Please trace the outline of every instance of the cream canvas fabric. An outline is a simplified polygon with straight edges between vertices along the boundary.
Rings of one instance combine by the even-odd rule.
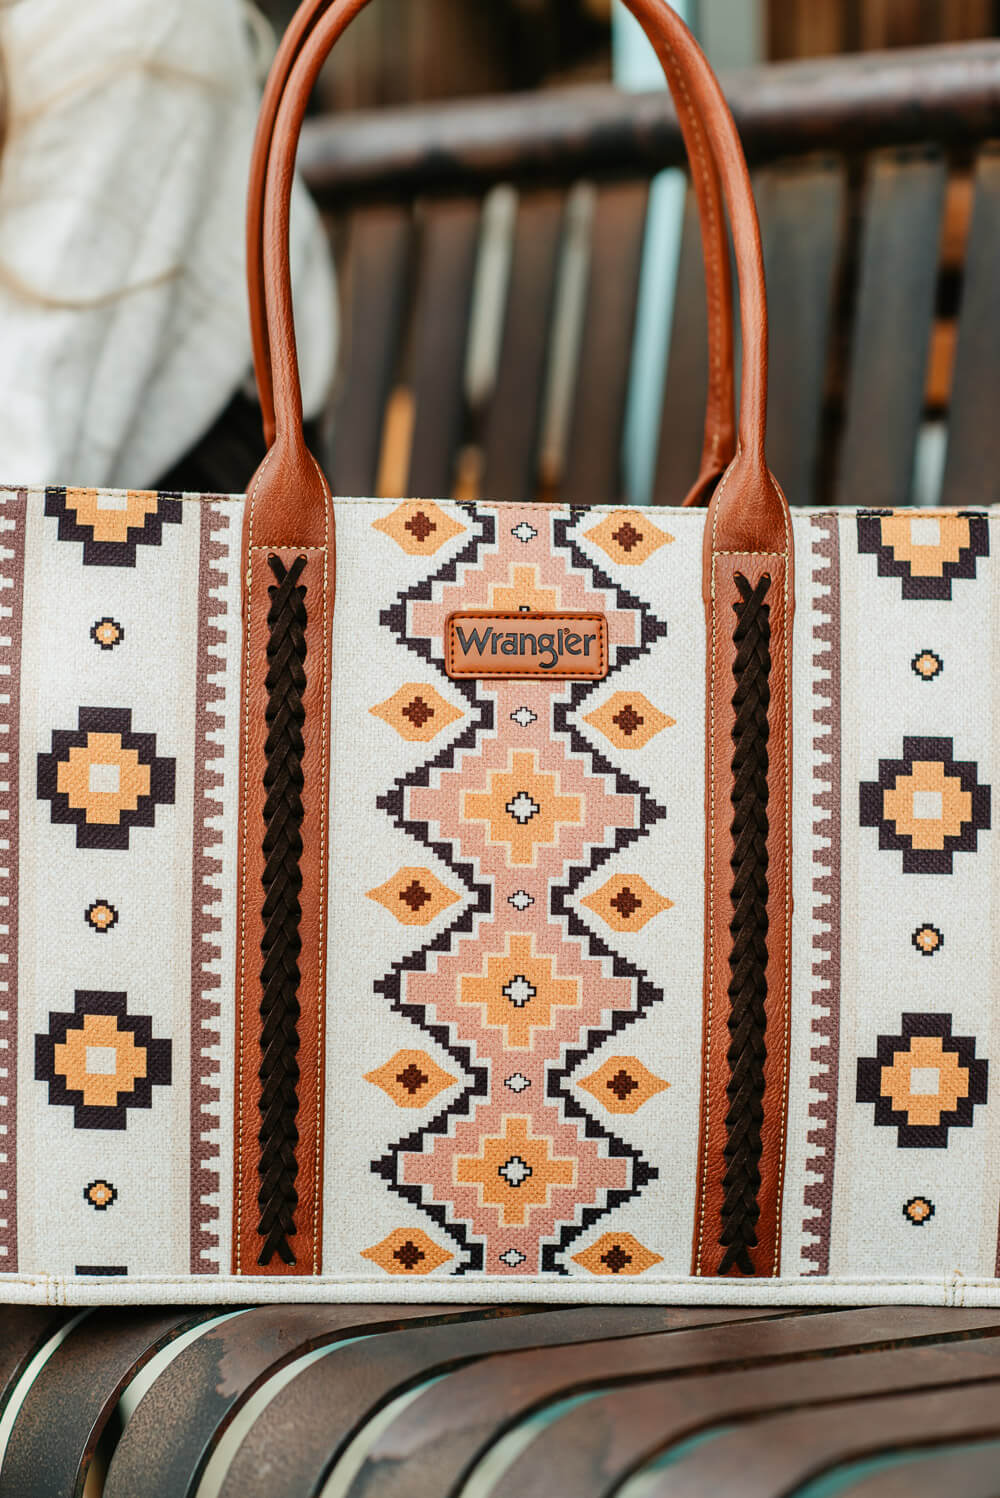
[[[997,771],[993,695],[983,690],[1000,633],[994,514],[795,512],[793,935],[791,1060],[778,1278],[724,1281],[690,1277],[702,1084],[705,732],[702,512],[337,500],[321,1278],[233,1276],[233,1125],[242,499],[54,489],[0,491],[3,866],[0,870],[0,1299],[71,1303],[307,1299],[997,1303],[1000,1113],[994,1097],[997,850],[990,793]],[[454,609],[597,611],[608,617],[611,670],[604,681],[451,681],[442,669],[444,619]]]

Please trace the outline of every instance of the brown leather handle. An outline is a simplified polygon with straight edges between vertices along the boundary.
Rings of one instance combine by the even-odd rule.
[[[707,544],[714,551],[786,550],[789,525],[786,501],[767,469],[765,455],[767,386],[767,309],[760,231],[751,185],[738,133],[716,77],[693,36],[665,0],[626,0],[658,54],[672,89],[687,97],[710,139],[732,227],[739,283],[742,336],[742,385],[736,454],[713,500]],[[328,52],[368,0],[333,0],[309,30],[309,45],[289,71],[276,111],[264,191],[263,250],[265,301],[274,401],[275,441],[252,487],[247,531],[267,546],[323,544],[329,526],[330,493],[302,435],[302,404],[295,343],[290,271],[289,220],[295,157],[307,103]]]
[[[698,476],[684,503],[688,505],[705,502],[732,458],[735,447],[733,358],[733,305],[728,242],[722,193],[711,141],[680,75],[674,76],[669,68],[677,112],[691,167],[692,181],[698,204],[706,282],[709,362],[704,438]],[[262,101],[252,156],[247,219],[247,272],[253,357],[267,447],[274,441],[275,425],[263,269],[263,211],[268,165],[278,111],[292,74],[304,52],[308,52],[317,21],[329,8],[333,0],[303,0],[286,30],[270,70]]]

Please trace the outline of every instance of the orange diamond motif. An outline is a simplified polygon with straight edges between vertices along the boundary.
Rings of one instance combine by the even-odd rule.
[[[640,1275],[654,1265],[662,1262],[662,1257],[649,1250],[630,1234],[607,1233],[583,1252],[573,1256],[574,1261],[595,1275]]]
[[[607,1059],[599,1069],[587,1077],[579,1079],[578,1085],[587,1091],[612,1114],[633,1114],[649,1100],[669,1088],[669,1083],[652,1073],[636,1058],[616,1056]]]
[[[419,867],[406,867],[382,885],[367,892],[367,898],[381,904],[402,924],[410,926],[426,926],[461,897],[446,886],[428,869]]]
[[[463,716],[462,711],[448,703],[433,686],[417,683],[407,683],[385,701],[370,709],[370,713],[388,723],[406,740],[416,742],[429,742],[445,729]]]
[[[641,693],[618,692],[584,719],[610,740],[615,747],[622,749],[640,749],[664,729],[675,725],[675,721],[661,712]]]
[[[455,1163],[456,1180],[462,1183],[479,1185],[482,1204],[501,1207],[501,1221],[508,1226],[525,1225],[530,1206],[547,1204],[552,1186],[570,1186],[575,1184],[576,1164],[573,1160],[552,1157],[549,1139],[532,1136],[529,1131],[530,1120],[526,1117],[509,1116],[504,1120],[504,1135],[484,1138],[479,1156],[458,1158]]]
[[[393,510],[390,515],[373,522],[373,528],[391,537],[407,554],[417,556],[431,556],[456,536],[468,529],[435,504],[422,501],[406,501]]]
[[[560,979],[553,976],[553,959],[533,955],[534,938],[530,935],[509,935],[507,955],[491,955],[486,960],[486,976],[463,975],[460,985],[459,1003],[481,1005],[485,1024],[505,1028],[507,1048],[527,1049],[531,1048],[533,1031],[538,1027],[551,1028],[557,1009],[576,1007],[580,1001],[580,988],[578,979]]]
[[[383,1066],[365,1075],[365,1080],[379,1087],[400,1107],[412,1109],[422,1108],[455,1082],[456,1078],[443,1070],[425,1050],[400,1050]]]
[[[597,890],[582,899],[581,903],[596,914],[612,929],[619,932],[639,931],[658,914],[673,908],[673,902],[657,893],[645,880],[635,875],[615,875]]]
[[[622,510],[607,516],[585,535],[605,552],[613,561],[623,565],[634,566],[641,565],[664,546],[674,542],[673,536],[653,525],[643,512]]]
[[[401,1228],[391,1233],[379,1243],[361,1252],[361,1256],[375,1263],[389,1274],[417,1276],[429,1274],[452,1258],[452,1254],[436,1245],[422,1230]]]
[[[487,822],[489,842],[508,844],[510,862],[514,865],[534,865],[536,845],[553,845],[557,841],[559,824],[580,824],[583,815],[582,798],[577,795],[559,795],[556,774],[538,771],[536,752],[529,750],[512,753],[510,771],[492,771],[489,792],[465,792],[463,810],[465,820]]]

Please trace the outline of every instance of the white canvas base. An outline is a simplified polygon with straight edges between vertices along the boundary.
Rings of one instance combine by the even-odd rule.
[[[0,1276],[0,1303],[78,1307],[164,1304],[225,1305],[300,1303],[479,1305],[498,1303],[677,1305],[735,1307],[857,1307],[887,1305],[1000,1308],[1000,1280],[967,1277],[954,1273],[947,1276],[905,1281],[889,1278],[780,1278],[764,1281],[715,1280],[678,1276],[650,1282],[639,1278],[587,1283],[585,1292],[576,1276],[542,1284],[535,1278],[479,1275],[458,1280],[443,1279],[410,1288],[396,1281],[294,1277],[130,1278],[127,1282],[51,1276]]]

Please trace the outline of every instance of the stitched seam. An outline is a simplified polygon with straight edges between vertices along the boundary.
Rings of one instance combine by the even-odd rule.
[[[326,840],[329,806],[327,779],[328,740],[330,711],[327,681],[330,619],[329,598],[329,558],[331,539],[330,531],[333,500],[331,491],[317,462],[310,452],[310,457],[327,500],[325,507],[323,561],[324,578],[323,595],[323,659],[321,679],[320,842],[320,894],[317,951],[317,1042],[314,1104],[316,1137],[313,1166],[313,1271],[319,1273],[320,1176],[325,1125],[323,1106],[325,1011],[326,994],[324,948],[327,868]]]
[[[717,595],[716,581],[717,559],[714,545],[718,520],[718,508],[732,473],[731,466],[721,482],[713,515],[711,595],[711,675],[708,691],[709,730],[708,735],[708,794],[706,798],[709,846],[707,929],[706,937],[707,951],[706,971],[707,989],[704,1018],[704,1045],[703,1086],[704,1107],[700,1201],[696,1271],[699,1276],[703,1275],[702,1261],[707,1211],[707,1189],[709,1166],[709,1146],[711,1115],[711,1060],[714,1011],[715,811],[715,687],[717,672]]]
[[[790,1054],[791,1008],[790,981],[791,973],[792,909],[791,822],[792,814],[792,751],[790,717],[791,713],[790,568],[786,558],[783,577],[782,660],[784,675],[783,691],[785,768],[784,806],[785,824],[785,899],[784,1046],[781,1085],[781,1100],[779,1162],[777,1189],[775,1248],[772,1270],[775,1277],[779,1275],[783,1225],[783,1194],[787,1152],[787,1125]],[[786,500],[783,520],[789,556],[792,552],[790,512]],[[784,500],[785,494],[775,482]]]
[[[715,245],[717,221],[702,133],[702,122],[694,107],[676,50],[670,42],[664,38],[663,45],[672,63],[675,81],[682,97],[685,112],[692,127],[695,145],[695,155],[704,190],[711,227],[708,250],[710,265],[711,303],[709,325],[711,335],[709,368],[710,406],[713,401],[717,412],[722,408],[719,389],[721,312],[718,290],[721,267]],[[714,459],[718,458],[718,432],[713,430],[711,452]]]

